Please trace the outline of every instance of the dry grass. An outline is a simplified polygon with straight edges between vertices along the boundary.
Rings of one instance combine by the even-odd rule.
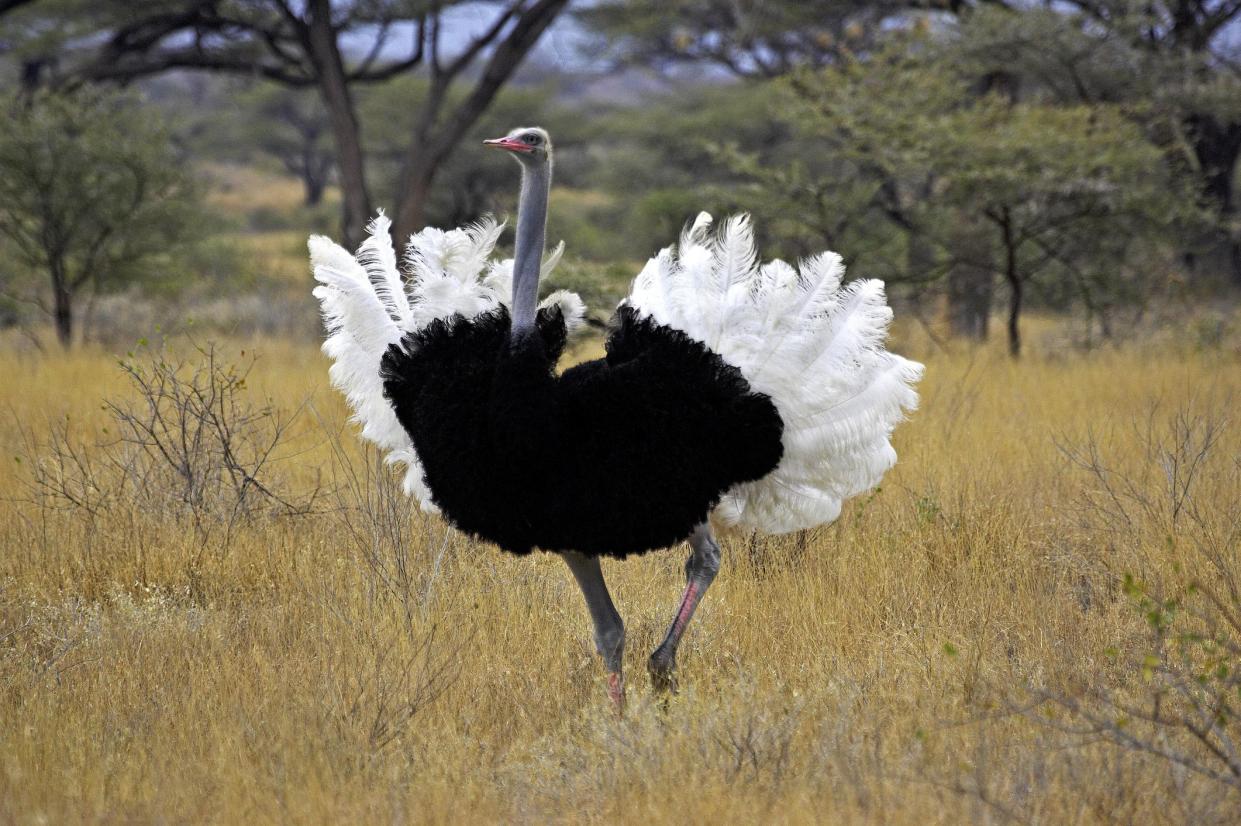
[[[922,410],[896,434],[902,461],[877,493],[853,502],[835,525],[796,538],[725,537],[725,565],[682,649],[681,693],[665,703],[648,692],[642,667],[678,596],[683,549],[604,567],[629,628],[630,707],[623,721],[609,716],[584,608],[562,564],[555,557],[510,558],[412,513],[358,447],[314,348],[265,340],[247,389],[289,411],[308,397],[312,408],[293,425],[279,467],[284,486],[334,490],[316,514],[260,516],[223,540],[131,502],[92,518],[32,497],[22,445],[44,439],[61,416],[84,442],[111,424],[100,400],[127,392],[113,358],[98,352],[44,356],[0,354],[0,379],[8,399],[0,428],[6,458],[0,485],[0,821],[19,823],[117,822],[957,822],[1013,820],[1044,823],[1229,822],[1241,804],[1238,791],[1158,756],[1080,730],[1064,703],[1023,711],[1035,691],[1085,704],[1102,688],[1140,704],[1149,700],[1154,678],[1141,668],[1151,630],[1121,585],[1126,572],[1159,589],[1238,571],[1236,531],[1240,436],[1225,424],[1192,486],[1195,517],[1171,521],[1159,435],[1180,410],[1196,421],[1227,419],[1241,372],[1236,354],[1126,351],[1009,364],[996,349],[929,356]],[[1092,445],[1151,507],[1131,506],[1127,524],[1108,510],[1099,476],[1075,467],[1058,445]],[[1200,747],[1168,730],[1127,729],[1199,759]]]
[[[296,177],[273,171],[263,170],[251,164],[209,163],[200,164],[199,171],[208,186],[208,203],[228,213],[242,214],[258,209],[267,209],[288,214],[297,209],[303,198],[302,184]],[[325,193],[325,199],[332,205],[338,204],[340,199],[339,192],[335,187],[329,187]]]

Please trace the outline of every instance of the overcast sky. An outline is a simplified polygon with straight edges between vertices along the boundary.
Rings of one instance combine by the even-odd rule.
[[[538,64],[554,66],[567,73],[587,72],[601,67],[600,62],[592,56],[588,37],[569,12],[561,14],[539,41],[530,55]],[[478,3],[467,3],[447,9],[442,15],[442,47],[446,56],[456,53],[475,37],[485,32],[501,12],[496,4]],[[416,29],[413,23],[393,27],[384,51],[385,56],[395,59],[411,53]],[[373,45],[373,32],[358,32],[344,39],[345,47],[355,54],[365,54]]]

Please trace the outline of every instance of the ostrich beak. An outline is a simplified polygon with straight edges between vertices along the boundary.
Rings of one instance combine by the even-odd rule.
[[[484,146],[493,147],[510,151],[525,153],[529,153],[533,151],[532,147],[518,140],[506,137],[483,141]]]

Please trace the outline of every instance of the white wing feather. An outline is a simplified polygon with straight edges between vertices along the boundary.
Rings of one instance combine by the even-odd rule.
[[[740,369],[754,389],[771,397],[784,421],[783,458],[775,470],[762,479],[736,486],[726,494],[713,515],[722,523],[778,534],[826,523],[837,518],[844,500],[874,487],[897,459],[890,442],[891,431],[918,402],[913,385],[922,377],[923,367],[883,349],[891,316],[881,281],[863,280],[840,286],[844,271],[839,255],[827,252],[801,262],[798,270],[779,260],[760,265],[755,254],[752,229],[747,215],[726,220],[714,240],[708,236],[712,218],[703,212],[683,235],[678,250],[666,249],[649,261],[636,279],[627,302],[640,313],[688,334]]]
[[[344,393],[363,436],[386,452],[387,462],[405,466],[404,488],[427,511],[435,511],[415,449],[384,395],[378,367],[385,351],[407,333],[421,329],[437,319],[459,314],[471,318],[510,302],[512,260],[489,261],[504,226],[489,217],[467,227],[446,231],[428,227],[411,237],[401,269],[391,241],[389,220],[381,212],[367,228],[368,235],[355,256],[324,236],[311,236],[308,244],[314,276],[319,283],[313,292],[320,302],[328,336],[322,349],[333,361],[329,374],[332,384]],[[581,325],[586,308],[578,295],[561,290],[550,295],[539,307],[559,304],[570,331]],[[544,276],[550,272],[564,251],[561,243],[543,265]]]

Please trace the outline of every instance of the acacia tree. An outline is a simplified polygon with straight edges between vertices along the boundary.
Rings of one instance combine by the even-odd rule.
[[[905,235],[929,240],[947,266],[970,265],[989,283],[1001,276],[1008,289],[1008,341],[1012,356],[1021,354],[1020,320],[1028,284],[1071,294],[1094,313],[1123,298],[1129,273],[1151,275],[1142,263],[1196,219],[1192,196],[1180,186],[1159,151],[1121,107],[1105,104],[1067,106],[1050,101],[1013,102],[1009,95],[975,93],[972,74],[937,55],[934,49],[899,43],[891,51],[795,78],[788,83],[797,128],[819,137],[820,150],[846,180],[870,182],[869,188],[855,184],[863,199],[836,203],[837,211],[864,225],[866,215],[882,216]],[[958,243],[963,223],[969,236],[985,245],[980,260],[954,261],[972,248]],[[787,174],[765,184],[790,198]],[[846,252],[853,239],[843,238]]]
[[[1241,52],[1234,34],[1235,23],[1241,16],[1241,3],[1236,0],[1166,0],[1152,3],[1147,0],[1109,0],[1103,3],[1081,0],[1075,3],[1092,26],[1107,21],[1112,31],[1125,35],[1144,56],[1145,77],[1158,84],[1152,91],[1162,108],[1176,116],[1193,151],[1193,165],[1204,200],[1218,216],[1212,247],[1235,286],[1241,286],[1241,230],[1236,226],[1239,206],[1235,190],[1235,174],[1241,151]]]
[[[946,61],[923,71],[952,70],[954,78],[967,78],[971,96],[997,94],[1015,105],[1044,101],[1077,106],[1117,105],[1163,155],[1150,162],[1176,175],[1171,191],[1208,206],[1216,217],[1214,227],[1195,219],[1172,244],[1187,262],[1229,271],[1241,285],[1241,206],[1234,192],[1236,165],[1241,153],[1241,58],[1233,31],[1241,9],[1239,0],[1077,0],[1059,5],[988,2],[889,2],[863,5],[844,0],[752,2],[733,0],[605,0],[581,12],[623,58],[660,67],[704,62],[751,81],[797,76],[798,72],[849,66],[890,79],[873,59],[883,51],[885,34],[924,22],[946,41],[939,50]],[[928,110],[923,100],[889,95],[878,83],[864,95],[887,102],[890,119],[881,141],[851,144],[856,151],[815,158],[809,139],[796,164],[740,163],[772,184],[778,179],[785,192],[766,186],[770,204],[789,201],[788,220],[814,226],[829,243],[846,244],[908,280],[941,281],[953,331],[974,338],[986,338],[998,272],[1008,256],[988,217],[934,197],[943,181],[937,170],[890,163],[915,119]],[[853,108],[840,120],[818,119],[814,141],[837,145]],[[904,250],[904,262],[882,258],[884,247]],[[1078,281],[1108,292],[1083,270]],[[924,42],[910,45],[914,52],[931,47]]]
[[[577,16],[603,37],[612,53],[624,63],[666,69],[693,63],[709,63],[744,79],[769,79],[783,76],[797,69],[825,67],[871,43],[886,19],[917,4],[898,0],[863,2],[857,0],[631,0],[599,0],[578,11]]]
[[[482,28],[462,43],[449,37],[447,30],[467,2],[460,0],[160,0],[135,5],[127,0],[100,0],[88,7],[104,36],[85,39],[79,59],[61,72],[78,81],[127,81],[175,69],[224,72],[259,77],[292,87],[316,89],[328,116],[342,191],[343,233],[350,243],[359,241],[373,206],[364,160],[364,144],[353,91],[357,84],[380,82],[416,71],[428,77],[429,91],[406,142],[393,225],[394,236],[401,238],[421,227],[431,186],[439,169],[570,0],[497,0],[469,3],[476,22],[482,15]],[[342,43],[365,36],[371,39],[365,54],[351,55]],[[450,94],[460,85],[469,88],[463,95]],[[398,38],[407,39],[405,49],[398,49]]]
[[[1241,17],[1241,2],[1231,0],[1071,0],[1052,9],[992,8],[978,11],[963,20],[962,55],[984,73],[1002,72],[1065,103],[1088,104],[1104,102],[1129,104],[1131,118],[1145,128],[1150,141],[1165,151],[1165,160],[1178,173],[1195,182],[1200,200],[1216,217],[1215,226],[1184,244],[1185,259],[1196,264],[1205,250],[1208,268],[1227,273],[1234,285],[1241,286],[1241,228],[1237,227],[1240,205],[1235,189],[1235,173],[1241,153],[1241,49],[1235,36],[1235,24]]]
[[[99,94],[54,95],[43,94],[24,99],[11,99],[5,104],[6,126],[0,133],[0,236],[7,240],[18,262],[49,279],[51,302],[39,302],[51,315],[60,344],[68,348],[73,341],[76,299],[84,289],[105,290],[152,271],[156,263],[170,264],[177,251],[194,238],[199,224],[193,185],[179,159],[171,155],[167,134],[147,117],[139,117],[129,101]]]
[[[855,57],[880,50],[887,29],[922,17],[928,7],[963,15],[974,5],[966,2],[928,3],[917,0],[884,0],[875,4],[850,0],[741,0],[602,0],[577,14],[601,35],[621,61],[667,69],[694,63],[714,66],[750,83],[760,84],[811,70],[852,65]],[[770,181],[774,172],[795,192],[798,207],[818,216],[813,225],[821,232],[814,245],[833,244],[847,224],[855,242],[860,229],[853,221],[858,214],[837,208],[841,201],[873,200],[883,206],[877,216],[895,224],[908,241],[906,260],[896,267],[906,281],[945,281],[949,318],[956,334],[985,339],[992,297],[988,242],[969,230],[969,222],[963,219],[954,222],[958,230],[952,242],[957,251],[947,268],[937,268],[932,260],[932,243],[918,223],[912,205],[894,203],[892,195],[909,187],[890,178],[873,194],[883,164],[852,157],[850,167],[867,166],[867,175],[861,181],[847,178],[847,171],[815,158],[812,146],[804,168],[776,167],[732,156],[734,166],[764,168]],[[872,230],[866,243],[872,253],[886,242],[883,231]],[[793,215],[785,231],[807,234]],[[814,181],[811,167],[826,177]],[[729,133],[720,136],[727,145]]]
[[[937,138],[928,150],[942,186],[934,200],[952,204],[958,214],[972,214],[989,229],[999,254],[997,270],[1008,288],[1007,335],[1010,355],[1020,356],[1022,345],[1020,323],[1027,283],[1066,278],[1090,310],[1098,311],[1102,300],[1119,292],[1121,274],[1152,249],[1148,241],[1172,226],[1181,207],[1174,185],[1160,170],[1160,153],[1121,112],[1105,107],[1054,107],[1018,104],[988,98],[971,107],[958,109],[942,118]]]

